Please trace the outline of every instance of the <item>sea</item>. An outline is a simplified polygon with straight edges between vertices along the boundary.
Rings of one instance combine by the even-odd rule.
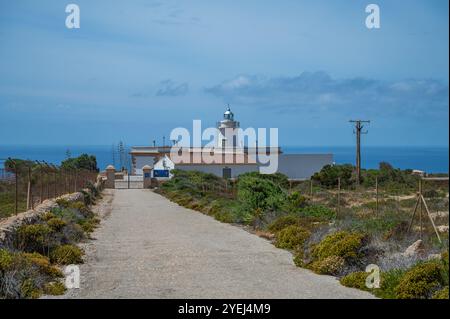
[[[397,168],[406,169],[415,169],[422,170],[428,173],[449,173],[449,147],[407,146],[386,147],[380,146],[363,146],[361,150],[362,162],[362,168],[378,168],[380,162],[387,162]],[[103,170],[107,165],[111,164],[118,166],[119,156],[115,148],[110,145],[86,146],[46,146],[0,145],[0,169],[5,161],[8,157],[43,161],[58,165],[70,155],[74,157],[84,153],[96,156],[99,168]],[[349,146],[287,146],[282,148],[283,153],[290,154],[314,153],[318,154],[329,153],[333,154],[335,163],[340,164],[348,163],[355,164],[355,147]]]

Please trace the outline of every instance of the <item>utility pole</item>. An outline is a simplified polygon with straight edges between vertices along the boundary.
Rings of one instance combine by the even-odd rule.
[[[352,123],[356,123],[355,124],[354,134],[356,134],[356,160],[357,180],[357,185],[361,184],[360,183],[361,177],[361,152],[360,148],[361,140],[361,134],[366,134],[369,132],[367,131],[363,131],[364,125],[361,123],[370,123],[370,121],[368,120],[351,120],[348,122]]]

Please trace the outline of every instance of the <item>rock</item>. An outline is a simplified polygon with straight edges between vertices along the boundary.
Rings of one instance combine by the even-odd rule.
[[[424,253],[424,249],[422,240],[418,240],[411,245],[403,252],[403,256],[408,257],[423,255]]]
[[[437,228],[438,232],[443,233],[448,233],[449,231],[449,226],[447,225],[443,225],[435,227]]]
[[[430,214],[434,221],[437,218],[441,217],[444,218],[449,216],[449,212],[447,211],[441,211],[437,212],[431,213]]]
[[[427,256],[427,260],[441,260],[442,258],[441,254],[431,254]]]

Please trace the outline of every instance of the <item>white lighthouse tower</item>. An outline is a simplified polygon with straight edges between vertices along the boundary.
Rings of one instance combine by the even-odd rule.
[[[220,122],[217,123],[217,127],[219,131],[219,136],[217,140],[219,148],[236,148],[240,147],[240,143],[238,131],[239,126],[239,122],[235,121],[233,113],[228,105],[227,109],[224,113],[223,118]]]

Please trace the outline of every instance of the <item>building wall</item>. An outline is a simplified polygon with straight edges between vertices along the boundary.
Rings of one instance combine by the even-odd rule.
[[[315,173],[319,171],[326,165],[333,163],[333,154],[282,154],[279,156],[278,171],[279,172],[286,175],[291,179],[308,179]]]
[[[143,175],[142,167],[146,165],[153,167],[154,163],[155,156],[145,155],[138,155],[140,156],[135,156],[135,162],[134,166],[135,172],[134,170],[135,175]]]
[[[240,164],[230,165],[214,164],[204,165],[200,164],[194,165],[185,165],[179,164],[181,165],[175,165],[176,170],[177,169],[189,171],[201,171],[201,172],[214,174],[220,177],[222,177],[223,172],[223,168],[227,167],[231,169],[231,177],[235,178],[236,177],[241,174],[254,171],[258,171],[258,164],[252,164],[238,165]]]
[[[278,172],[287,175],[289,179],[308,179],[315,173],[321,170],[323,166],[333,163],[333,154],[280,154],[278,160]],[[223,168],[227,167],[231,168],[231,175],[233,178],[246,172],[259,171],[259,164],[233,164],[229,165],[223,164],[192,164],[186,165],[180,164],[176,164],[174,168],[189,171],[199,171],[207,173],[211,173],[221,177],[223,173]],[[136,156],[136,175],[143,175],[142,168],[145,165],[154,166],[154,156]]]

